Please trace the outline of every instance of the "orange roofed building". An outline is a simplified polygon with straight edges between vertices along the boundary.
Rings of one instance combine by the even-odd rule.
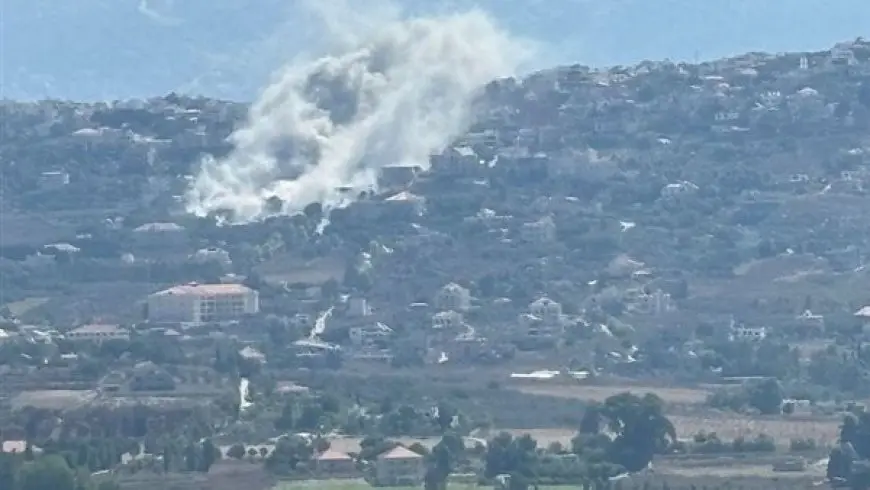
[[[189,283],[172,287],[149,295],[147,300],[148,320],[155,323],[182,323],[199,324],[235,320],[245,315],[256,314],[259,310],[259,301],[258,292],[241,284],[209,284]]]
[[[420,485],[423,479],[425,472],[425,461],[423,456],[408,449],[402,446],[397,446],[392,449],[383,453],[377,457],[376,466],[376,478],[378,485],[391,486],[413,486]]]
[[[316,473],[319,477],[326,478],[355,478],[359,476],[355,463],[352,457],[345,453],[333,449],[329,449],[315,456],[314,460]]]

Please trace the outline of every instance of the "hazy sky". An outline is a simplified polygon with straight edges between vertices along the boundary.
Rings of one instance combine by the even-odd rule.
[[[308,47],[322,42],[301,16],[294,0],[0,0],[0,87],[5,97],[96,99],[158,95],[175,89],[233,98],[251,99],[278,66]],[[399,0],[410,11],[482,7],[513,33],[540,42],[539,65],[579,62],[596,65],[628,63],[645,59],[709,59],[752,50],[777,51],[823,49],[836,42],[870,34],[870,2],[863,0]],[[356,0],[353,4],[364,10],[380,0]]]

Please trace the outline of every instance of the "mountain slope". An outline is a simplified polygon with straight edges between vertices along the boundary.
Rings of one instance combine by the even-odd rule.
[[[2,26],[3,96],[14,98],[54,97],[80,99],[145,96],[179,90],[232,98],[251,98],[273,70],[311,43],[313,34],[299,12],[302,0],[258,0],[256,10],[243,0],[83,0],[72,2],[49,0],[3,0]],[[411,12],[440,11],[478,6],[488,11],[514,33],[537,40],[542,44],[539,66],[570,61],[592,64],[626,63],[642,59],[712,57],[754,50],[784,51],[820,48],[866,33],[866,24],[860,20],[870,16],[870,3],[859,0],[793,0],[787,9],[772,0],[732,0],[728,2],[701,2],[685,0],[552,0],[401,0],[401,5]]]

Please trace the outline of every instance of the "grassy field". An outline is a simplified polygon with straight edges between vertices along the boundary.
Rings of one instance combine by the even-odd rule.
[[[32,297],[9,303],[5,305],[9,310],[11,314],[17,317],[23,316],[30,311],[43,305],[49,301],[49,298],[41,297]]]

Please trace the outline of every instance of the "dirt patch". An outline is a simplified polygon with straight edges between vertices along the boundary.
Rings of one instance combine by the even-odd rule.
[[[26,314],[30,311],[43,305],[49,301],[49,298],[43,297],[31,297],[22,300],[9,303],[5,305],[13,316],[20,317]]]
[[[680,437],[689,437],[701,431],[714,432],[722,439],[731,440],[737,437],[753,437],[761,434],[765,434],[774,438],[778,444],[787,445],[791,439],[806,438],[813,438],[818,444],[827,445],[834,443],[838,437],[840,421],[832,419],[816,419],[782,418],[778,419],[743,416],[736,414],[720,414],[713,413],[701,415],[672,415],[668,416],[676,427]]]
[[[588,401],[604,401],[609,397],[620,393],[629,392],[639,395],[643,395],[647,393],[654,393],[668,403],[693,404],[703,404],[710,392],[706,389],[623,385],[605,386],[598,385],[558,384],[544,382],[534,383],[511,384],[507,387],[525,394],[557,397]]]
[[[805,479],[808,477],[824,477],[824,472],[811,467],[809,470],[798,472],[792,472],[774,471],[772,465],[738,465],[736,466],[705,466],[693,468],[673,468],[657,466],[657,470],[666,474],[687,477],[702,477],[723,478],[746,477],[776,478],[787,479]]]
[[[345,261],[338,257],[320,258],[305,262],[293,259],[288,253],[274,258],[267,262],[260,265],[255,269],[265,281],[271,284],[279,284],[283,283],[294,284],[321,285],[332,279],[342,282],[345,268]]]
[[[11,403],[11,407],[16,410],[26,407],[55,410],[68,410],[80,407],[93,400],[97,397],[97,393],[90,390],[35,390],[22,392],[12,398]]]

